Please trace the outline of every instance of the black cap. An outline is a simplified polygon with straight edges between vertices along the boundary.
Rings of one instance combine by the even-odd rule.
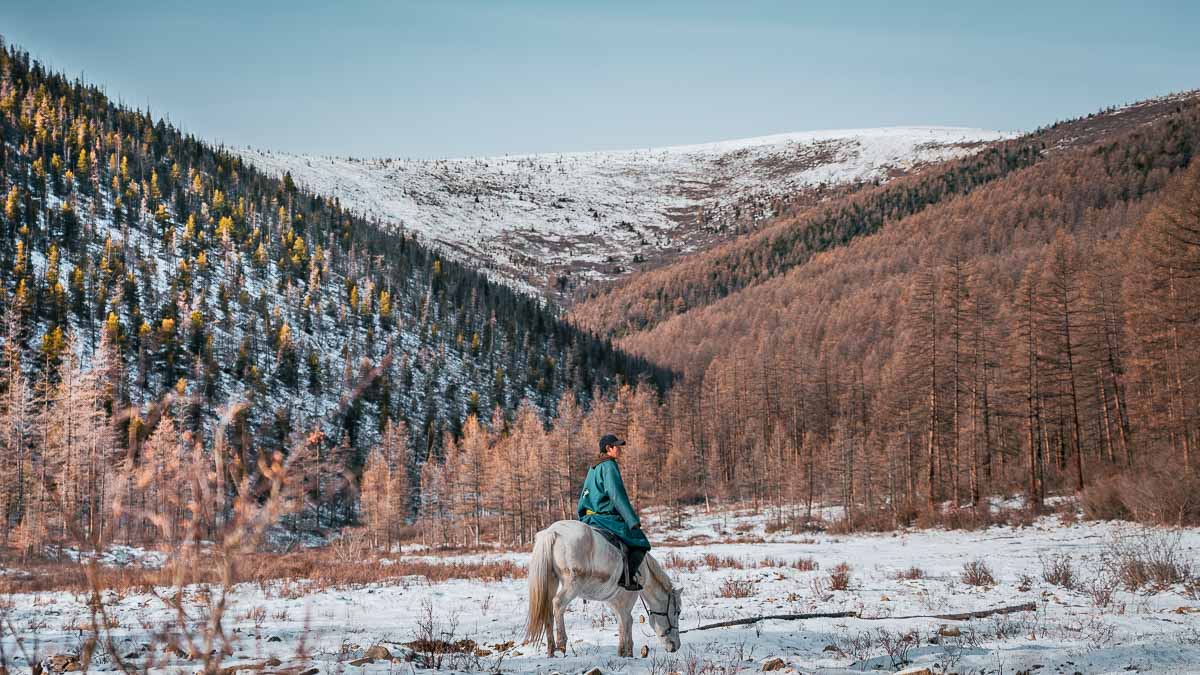
[[[616,436],[611,434],[607,434],[602,437],[599,442],[599,449],[601,453],[604,453],[609,446],[621,446],[625,445],[625,441],[621,440]]]

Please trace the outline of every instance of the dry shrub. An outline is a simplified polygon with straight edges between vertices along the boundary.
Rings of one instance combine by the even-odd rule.
[[[680,569],[689,572],[696,572],[700,566],[700,561],[696,559],[682,557],[674,553],[670,553],[663,561],[663,565],[669,569]]]
[[[977,559],[964,564],[961,576],[963,583],[973,586],[987,586],[994,585],[996,582],[992,572],[986,562],[981,559]]]
[[[440,617],[436,611],[431,599],[427,598],[423,602],[417,618],[415,638],[404,644],[422,656],[420,665],[433,669],[440,670],[445,666],[451,670],[479,670],[481,666],[477,652],[477,643],[472,640],[458,637],[459,617],[458,612],[451,612],[447,618]]]
[[[843,591],[848,590],[851,582],[850,565],[846,562],[840,563],[831,571],[829,589],[837,591]]]
[[[1122,499],[1119,475],[1100,480],[1088,487],[1079,495],[1085,518],[1093,520],[1123,520],[1130,519],[1132,515]]]
[[[1200,524],[1200,478],[1183,471],[1169,471],[1158,467],[1142,471],[1126,473],[1101,480],[1085,489],[1080,499],[1086,518],[1099,520],[1128,519],[1146,524],[1180,526]]]
[[[848,534],[856,532],[887,532],[894,531],[903,524],[895,512],[888,510],[874,510],[854,513],[852,517],[844,517],[835,521],[829,525],[828,532],[835,534]]]
[[[823,520],[818,517],[797,516],[790,518],[783,518],[770,520],[765,526],[765,532],[769,534],[783,531],[787,531],[792,533],[811,532],[822,532],[826,530],[826,525]]]
[[[786,559],[767,557],[759,561],[754,566],[758,568],[785,568],[789,567],[801,571],[812,571],[818,569],[819,565],[815,560],[810,557],[802,557],[790,562]]]
[[[902,570],[896,573],[893,578],[897,580],[917,580],[924,579],[926,575],[925,571],[918,567],[914,566],[904,570]]]
[[[941,528],[949,530],[962,530],[971,531],[984,529],[994,524],[991,511],[986,508],[977,509],[971,508],[950,508],[922,512],[918,517],[916,523],[918,527],[925,529]]]
[[[703,559],[703,563],[710,569],[715,570],[728,568],[737,569],[742,569],[746,566],[742,561],[732,557],[721,557],[714,554],[706,554]]]
[[[925,529],[940,528],[951,530],[977,531],[996,525],[1005,525],[1013,527],[1023,527],[1032,525],[1038,516],[1037,512],[1028,507],[992,509],[987,504],[981,504],[976,507],[968,507],[940,509],[934,512],[922,512],[916,519],[917,526]]]
[[[1079,581],[1070,555],[1065,553],[1059,553],[1040,559],[1042,567],[1042,578],[1048,583],[1067,589],[1075,589],[1078,585]]]
[[[878,628],[877,632],[879,645],[889,657],[892,668],[899,668],[909,663],[908,656],[911,650],[920,646],[920,636],[915,630],[893,633],[885,628]]]
[[[810,557],[800,557],[792,563],[791,567],[800,571],[813,571],[819,569],[819,565],[817,561]]]
[[[1139,535],[1113,538],[1101,556],[1101,568],[1118,580],[1127,590],[1136,591],[1147,587],[1153,590],[1161,590],[1176,584],[1190,584],[1195,582],[1193,563],[1182,550],[1179,533],[1168,533],[1148,531]]]
[[[719,588],[717,593],[719,597],[728,598],[745,598],[753,595],[755,588],[754,582],[750,580],[740,580],[732,578],[726,578]]]

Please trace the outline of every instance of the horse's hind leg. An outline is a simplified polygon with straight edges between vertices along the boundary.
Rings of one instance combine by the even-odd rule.
[[[561,651],[566,655],[567,639],[565,624],[565,612],[568,605],[575,597],[569,583],[564,583],[559,589],[554,598],[553,605],[553,613],[554,625],[548,636],[549,655],[553,656],[555,648]]]

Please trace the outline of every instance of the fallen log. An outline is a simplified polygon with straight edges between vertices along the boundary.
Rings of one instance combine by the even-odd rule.
[[[766,615],[718,622],[680,631],[679,633],[752,624],[766,620],[801,620],[819,618],[857,618],[863,620],[891,620],[923,618],[960,621],[996,615],[1036,610],[1036,603],[1031,602],[1022,604],[969,612],[935,615],[915,615],[863,617],[860,613],[851,611],[820,613]]]
[[[766,620],[799,620],[817,618],[857,618],[859,613],[850,611],[841,612],[796,614],[768,615],[724,621],[679,631],[680,633],[741,625],[748,625]]]
[[[961,621],[1001,614],[1007,614],[1024,611],[1036,611],[1036,602],[1029,602],[1017,605],[1013,605],[990,609],[969,612],[935,615],[914,615],[883,617],[870,617],[874,619],[899,619],[930,618],[957,621]]]

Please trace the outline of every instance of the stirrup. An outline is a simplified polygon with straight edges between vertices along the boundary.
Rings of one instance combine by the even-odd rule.
[[[625,574],[622,574],[622,578],[619,582],[620,587],[628,591],[634,592],[643,590],[644,587],[636,580],[636,573],[635,573],[626,579]]]

